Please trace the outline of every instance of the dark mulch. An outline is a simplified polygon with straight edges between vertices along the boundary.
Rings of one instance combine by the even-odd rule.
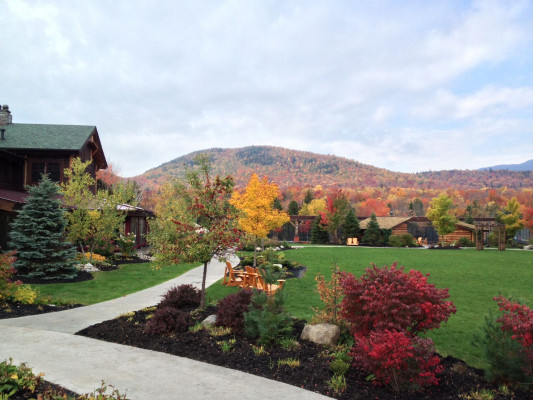
[[[485,389],[497,389],[495,385],[488,384],[483,377],[483,371],[470,367],[460,360],[450,357],[443,358],[444,372],[439,375],[440,384],[417,394],[400,394],[391,392],[387,388],[378,386],[366,380],[367,374],[352,366],[346,377],[348,389],[340,395],[335,395],[326,383],[332,376],[329,366],[329,359],[325,354],[326,347],[303,341],[296,350],[285,350],[278,346],[266,348],[267,354],[255,355],[252,348],[253,342],[242,335],[229,335],[221,337],[211,337],[204,329],[196,333],[189,332],[166,336],[150,335],[143,332],[150,312],[140,311],[129,317],[124,317],[96,324],[77,333],[81,335],[117,343],[158,351],[189,358],[250,373],[289,384],[340,399],[457,399],[474,391]],[[300,359],[300,367],[278,366],[277,360],[289,358]],[[223,352],[219,343],[236,337],[236,346],[229,352]],[[514,396],[504,396],[499,394],[493,399],[531,399],[530,394],[515,392]],[[208,315],[215,313],[215,308],[211,307],[196,317],[200,321]],[[304,323],[301,321],[295,324],[294,336],[299,337]]]
[[[26,284],[41,284],[64,283],[70,283],[81,282],[94,279],[93,278],[92,274],[86,271],[80,270],[74,278],[68,279],[52,279],[34,278],[20,277],[15,275],[12,280],[19,280]]]
[[[51,312],[61,311],[82,306],[81,304],[53,305],[24,304],[19,303],[15,302],[5,302],[0,304],[0,319],[14,318],[26,316],[46,313]]]
[[[52,383],[42,379],[41,380],[34,393],[32,393],[29,391],[22,391],[15,394],[8,399],[11,400],[18,400],[37,399],[37,394],[48,395],[52,393],[56,395],[60,395],[62,399],[64,394],[65,395],[77,397],[79,395],[76,393],[68,390],[58,385]]]

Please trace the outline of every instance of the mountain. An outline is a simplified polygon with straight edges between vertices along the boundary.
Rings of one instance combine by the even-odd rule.
[[[466,189],[473,189],[506,187],[510,188],[533,187],[533,174],[530,170],[521,172],[488,170],[484,171],[454,170],[450,171],[434,171],[412,174],[395,172],[365,164],[345,158],[331,155],[324,155],[270,146],[252,146],[241,148],[227,149],[215,148],[191,153],[168,162],[149,170],[143,174],[133,178],[142,188],[155,190],[166,181],[174,177],[183,177],[187,167],[194,165],[194,157],[200,153],[207,153],[212,161],[213,173],[223,175],[231,174],[235,178],[237,187],[244,187],[254,171],[261,177],[268,176],[269,180],[276,182],[283,189],[290,187],[313,187],[320,184],[324,188],[398,187],[403,188],[439,189],[451,187]]]
[[[497,165],[495,166],[482,168],[479,170],[499,170],[520,171],[533,171],[533,159],[520,164]]]

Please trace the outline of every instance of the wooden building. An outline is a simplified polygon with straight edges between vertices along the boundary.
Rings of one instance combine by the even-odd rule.
[[[376,217],[377,223],[381,229],[390,229],[393,235],[399,235],[409,233],[408,231],[409,223],[413,217]],[[370,221],[370,218],[365,218],[360,223],[360,227],[363,232],[367,227]]]

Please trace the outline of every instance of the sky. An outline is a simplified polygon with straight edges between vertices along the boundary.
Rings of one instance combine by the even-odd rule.
[[[194,151],[217,147],[232,148],[254,145],[270,145],[344,157],[395,171],[410,172],[449,169],[474,169],[499,164],[520,163],[533,158],[533,1],[338,1],[246,0],[224,1],[49,0],[45,2],[0,0],[0,103],[10,106],[14,123],[34,123],[96,125],[107,160],[127,178]]]

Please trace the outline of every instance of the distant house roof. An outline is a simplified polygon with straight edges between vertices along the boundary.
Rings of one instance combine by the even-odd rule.
[[[0,149],[19,150],[49,150],[80,151],[87,142],[92,141],[98,150],[95,154],[96,161],[102,169],[107,168],[107,163],[102,148],[97,131],[96,126],[74,125],[38,124],[12,123],[0,127],[5,130],[4,135],[4,140],[0,140]]]
[[[392,229],[412,219],[412,217],[375,217],[381,229]],[[370,221],[370,217],[361,221],[360,226],[361,229],[366,229]]]
[[[475,225],[470,224],[460,221],[455,225],[466,228],[473,231],[476,229]]]

